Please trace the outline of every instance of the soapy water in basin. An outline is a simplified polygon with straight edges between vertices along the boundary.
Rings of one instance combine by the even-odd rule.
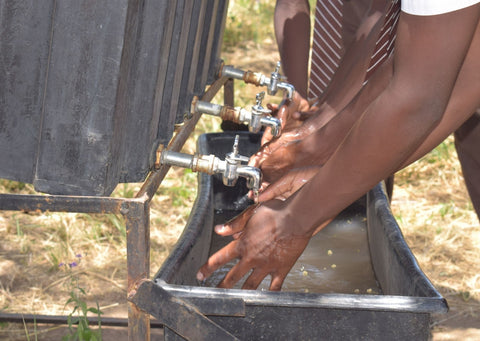
[[[381,290],[376,282],[370,259],[366,231],[366,220],[364,215],[359,214],[343,219],[338,219],[334,221],[314,236],[287,276],[281,291],[298,292],[329,293],[360,294],[380,294]],[[215,287],[236,263],[236,261],[232,261],[216,271],[204,284],[206,286]],[[231,212],[223,210],[217,210],[215,216],[216,223],[224,222],[234,216],[236,212]],[[213,239],[212,253],[219,249],[229,241],[215,235]],[[260,285],[258,289],[263,290],[268,290],[270,282],[270,275]],[[240,288],[249,274],[247,274],[234,288]]]

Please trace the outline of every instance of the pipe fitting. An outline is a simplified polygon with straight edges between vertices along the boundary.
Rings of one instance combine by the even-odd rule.
[[[238,107],[223,106],[218,104],[196,100],[192,105],[194,113],[198,113],[207,114],[219,117],[225,120],[234,122],[240,124],[248,124],[250,132],[257,133],[261,130],[262,126],[268,126],[272,128],[272,135],[277,136],[280,134],[280,130],[281,124],[279,119],[270,116],[271,110],[262,107],[261,103],[264,97],[264,92],[262,92],[257,95],[257,103],[253,106],[251,111]]]
[[[281,80],[282,78],[279,71],[281,65],[278,61],[275,70],[271,73],[270,78],[261,73],[248,70],[246,71],[236,68],[230,65],[223,65],[218,75],[223,76],[230,78],[242,80],[247,84],[253,84],[257,86],[267,86],[267,93],[270,95],[276,95],[279,88],[284,91],[288,100],[293,98],[294,87],[290,84]]]
[[[262,179],[262,174],[260,170],[258,168],[250,166],[244,166],[239,168],[238,168],[237,172],[239,176],[241,176],[247,179],[247,188],[253,190],[255,195],[257,195],[260,188],[261,183]]]
[[[165,165],[174,166],[191,169],[194,172],[202,172],[210,175],[217,174],[222,174],[222,179],[225,186],[234,186],[240,176],[247,179],[247,188],[254,190],[257,194],[260,187],[262,175],[260,170],[257,168],[240,164],[243,162],[248,162],[249,158],[238,154],[238,146],[239,136],[237,135],[234,142],[232,152],[227,154],[224,161],[212,154],[208,155],[193,155],[165,150],[161,151],[160,163]]]
[[[266,126],[271,128],[271,132],[272,136],[277,137],[281,134],[281,123],[279,119],[269,116],[265,116],[260,119],[260,123],[262,126]]]

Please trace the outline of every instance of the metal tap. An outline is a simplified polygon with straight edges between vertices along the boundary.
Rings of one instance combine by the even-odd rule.
[[[197,154],[193,155],[165,150],[161,151],[160,163],[166,165],[188,168],[195,172],[203,172],[211,175],[219,173],[222,174],[222,178],[224,185],[234,187],[239,177],[244,177],[247,181],[247,187],[252,190],[257,194],[260,187],[262,175],[260,169],[242,164],[242,162],[248,162],[249,158],[245,156],[239,155],[238,149],[239,137],[237,134],[233,145],[232,152],[226,154],[225,161],[212,154],[208,155],[201,155]]]
[[[293,85],[281,80],[282,78],[279,71],[281,65],[278,61],[275,70],[271,73],[270,78],[261,73],[258,73],[250,71],[245,71],[232,67],[234,66],[226,65],[222,66],[221,70],[219,75],[231,78],[242,80],[248,84],[254,84],[257,86],[267,86],[267,93],[270,95],[275,95],[279,89],[283,90],[286,95],[287,99],[292,99],[295,89]]]
[[[271,112],[269,109],[262,107],[262,102],[265,93],[262,92],[256,95],[256,104],[253,106],[251,111],[245,109],[240,107],[236,107],[224,106],[207,102],[200,101],[195,99],[192,103],[193,112],[197,113],[208,114],[220,117],[224,120],[232,121],[236,123],[247,124],[250,132],[258,133],[261,130],[262,126],[267,126],[271,128],[272,135],[276,137],[280,135],[281,129],[281,123],[279,119],[270,116]]]

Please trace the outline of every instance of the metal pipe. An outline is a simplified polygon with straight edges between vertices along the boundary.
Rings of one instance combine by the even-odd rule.
[[[194,113],[198,113],[207,114],[222,118],[224,120],[242,124],[247,124],[250,132],[256,133],[260,132],[262,126],[268,126],[272,128],[272,135],[276,137],[280,135],[281,123],[279,119],[270,116],[271,110],[262,107],[261,102],[264,97],[264,92],[257,94],[257,102],[250,111],[240,107],[236,107],[224,106],[194,99],[192,106]],[[183,166],[182,167],[190,168],[189,166]]]
[[[165,151],[162,152],[161,157],[161,164],[165,164],[170,166],[174,166],[191,169],[193,165],[193,161],[194,157],[193,155],[165,150]]]
[[[21,314],[9,313],[0,313],[0,321],[4,322],[19,323],[21,324],[26,323],[49,324],[68,325],[68,316],[50,315]],[[107,317],[101,316],[101,322],[102,326],[121,327],[128,327],[128,318],[123,318]],[[163,324],[156,320],[150,320],[151,328],[163,328]],[[88,323],[93,325],[98,323],[98,317],[87,317]]]
[[[286,94],[287,99],[292,99],[295,90],[294,86],[285,81],[281,81],[282,77],[279,73],[280,66],[280,62],[278,62],[275,69],[271,74],[269,78],[263,74],[258,72],[246,71],[241,70],[230,65],[224,65],[221,69],[219,75],[225,77],[241,80],[248,84],[253,84],[257,86],[266,86],[268,94],[273,96],[277,94],[278,89],[283,90]]]
[[[255,191],[259,191],[262,176],[260,170],[254,167],[241,165],[241,162],[245,162],[249,159],[238,154],[238,137],[237,135],[234,145],[232,153],[227,154],[226,159],[222,160],[214,155],[191,155],[178,152],[174,152],[166,150],[162,151],[160,159],[162,165],[175,166],[190,169],[195,172],[203,172],[211,175],[219,173],[222,174],[222,179],[225,186],[234,186],[239,176],[243,177],[247,179],[247,187]]]
[[[209,102],[201,101],[197,101],[195,108],[195,112],[198,113],[202,113],[216,116],[220,117],[223,107],[222,105],[214,104]]]
[[[243,80],[245,73],[245,71],[236,68],[230,65],[226,65],[221,69],[220,76],[223,77],[233,78],[236,79]]]
[[[138,284],[142,281],[149,278],[150,268],[150,206],[148,200],[141,204],[129,204],[124,207],[121,212],[125,218],[127,245],[127,297],[136,292]],[[149,313],[142,311],[133,302],[128,302],[128,336],[129,340],[136,340],[143,336],[146,339],[150,339],[150,317]]]
[[[136,195],[137,198],[147,196],[148,200],[151,200],[167,173],[170,167],[169,165],[160,165],[160,161],[158,160],[159,167],[150,172],[142,187]],[[193,116],[184,123],[178,133],[176,133],[168,145],[168,150],[173,151],[179,151],[185,143],[193,130],[194,130],[197,123],[201,116],[201,113],[194,113]],[[228,81],[228,77],[222,77],[214,82],[207,90],[201,99],[203,101],[211,101],[222,87]],[[160,153],[158,153],[158,157],[160,157]]]

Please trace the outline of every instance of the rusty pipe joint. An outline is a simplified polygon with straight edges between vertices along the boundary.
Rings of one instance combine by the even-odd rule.
[[[273,136],[277,137],[281,131],[281,123],[279,119],[270,116],[271,112],[270,110],[262,107],[261,103],[258,99],[259,95],[263,99],[264,94],[263,92],[257,96],[257,104],[253,106],[251,111],[245,109],[240,107],[236,107],[224,106],[208,102],[197,101],[193,106],[194,113],[198,113],[207,114],[219,117],[225,120],[241,124],[248,124],[250,132],[258,133],[261,130],[262,126],[270,126]]]
[[[291,100],[293,98],[293,94],[295,90],[294,86],[284,81],[279,73],[280,65],[282,65],[278,61],[275,70],[271,74],[269,78],[263,74],[258,72],[246,71],[239,69],[229,65],[223,65],[219,74],[219,76],[223,76],[235,79],[242,80],[248,84],[253,84],[257,86],[267,86],[267,93],[270,95],[275,95],[279,89],[283,90],[286,95],[287,99]]]
[[[249,124],[251,114],[247,110],[240,107],[236,107],[224,106],[208,102],[197,101],[194,106],[194,113],[199,113],[211,115],[218,117],[224,120],[231,121],[236,123],[243,124],[241,123]]]
[[[184,153],[171,151],[167,150],[163,150],[161,154],[160,163],[164,165],[181,167],[190,169],[195,172],[201,172],[206,173],[210,175],[217,173],[226,167],[221,164],[225,162],[221,160],[213,155],[202,155],[196,154],[192,155]]]
[[[248,162],[249,158],[238,154],[238,140],[239,136],[237,134],[234,144],[232,152],[227,154],[224,161],[214,155],[202,155],[196,154],[192,155],[184,153],[162,150],[160,158],[160,163],[164,165],[177,166],[190,169],[195,172],[202,172],[210,175],[217,174],[222,174],[222,180],[225,186],[235,186],[239,177],[244,177],[247,181],[247,187],[257,193],[260,187],[262,175],[259,169],[251,166],[242,165],[241,162]]]

